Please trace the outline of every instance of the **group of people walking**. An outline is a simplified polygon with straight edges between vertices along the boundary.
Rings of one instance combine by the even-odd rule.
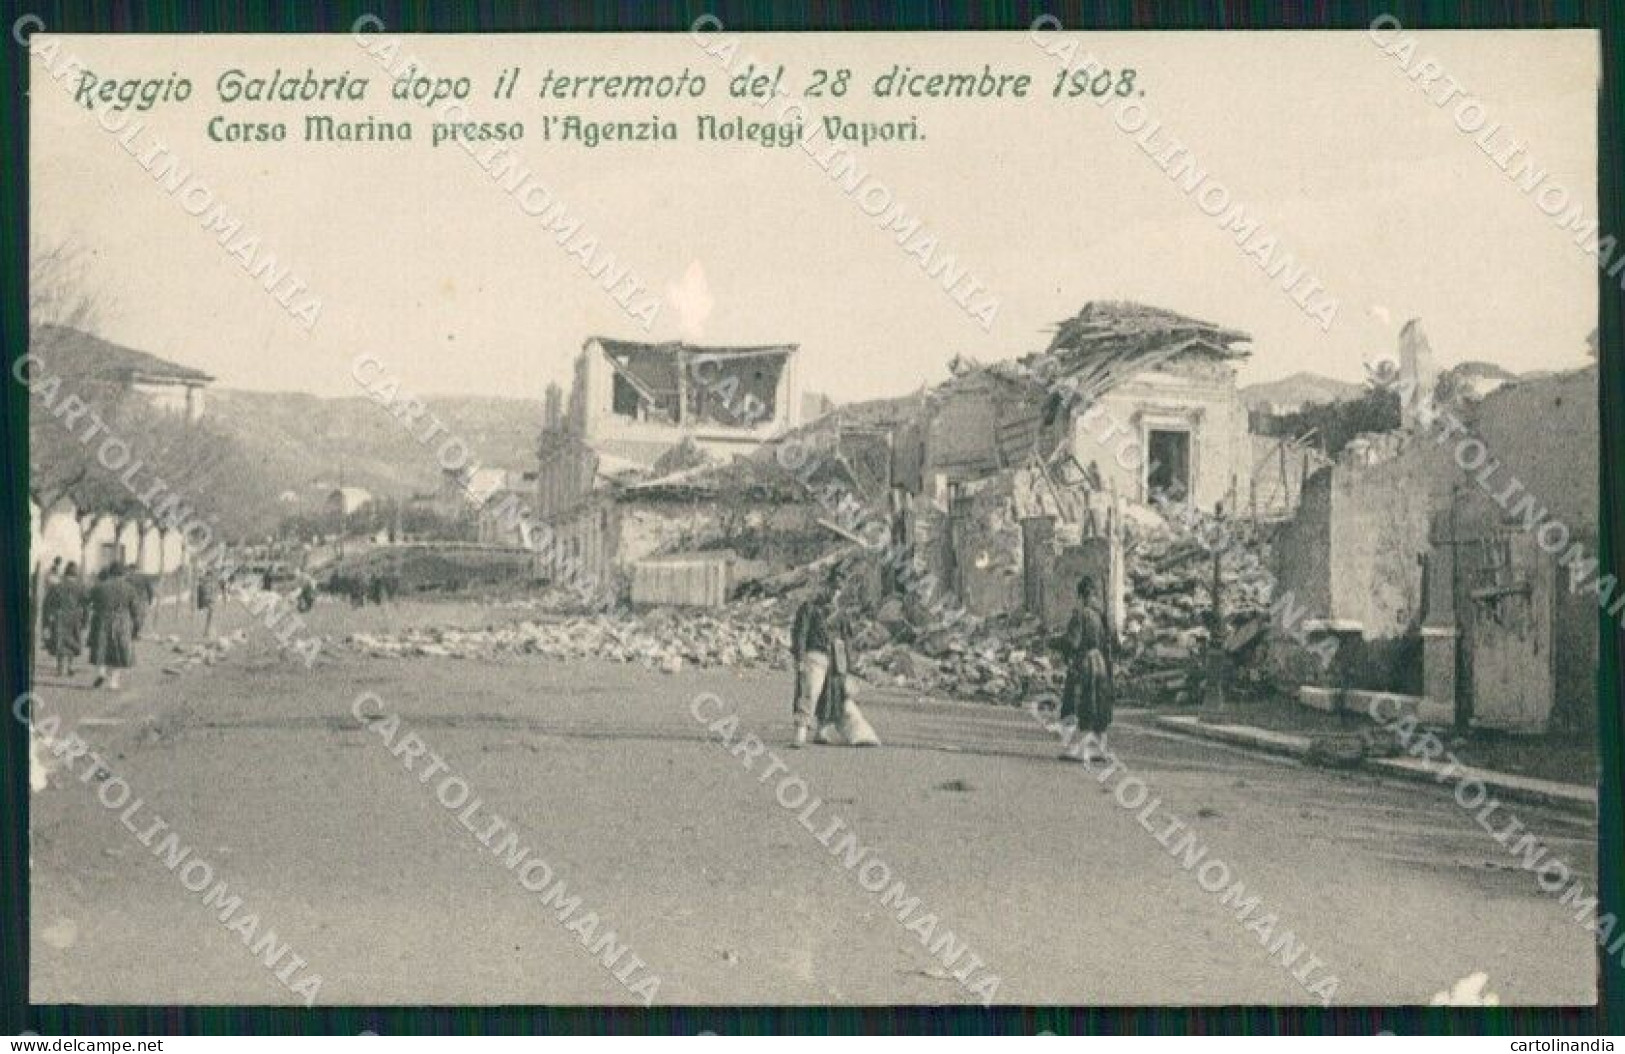
[[[832,568],[815,595],[801,605],[795,615],[790,639],[796,677],[792,703],[794,747],[804,747],[811,739],[824,744],[879,745],[879,739],[851,698],[848,684],[850,636],[848,622],[842,610],[840,571]],[[1097,597],[1094,579],[1086,574],[1076,583],[1077,604],[1063,635],[1052,643],[1065,655],[1065,680],[1060,706],[1060,719],[1082,731],[1081,739],[1069,740],[1061,758],[1088,763],[1107,753],[1106,735],[1113,716],[1113,669],[1115,654],[1109,622]]]
[[[395,599],[401,588],[399,576],[392,572],[366,574],[358,572],[346,575],[334,575],[330,581],[329,588],[347,598],[352,606],[358,608],[367,604],[382,605]],[[310,602],[314,603],[314,581],[311,585]],[[301,596],[305,587],[301,586]]]
[[[57,676],[73,677],[76,663],[88,642],[89,662],[98,669],[94,686],[117,690],[121,671],[134,665],[133,642],[139,638],[150,598],[143,584],[135,580],[124,565],[117,561],[98,573],[93,583],[85,582],[75,562],[63,563],[59,557],[47,573],[41,607],[42,637],[47,652],[55,658]]]

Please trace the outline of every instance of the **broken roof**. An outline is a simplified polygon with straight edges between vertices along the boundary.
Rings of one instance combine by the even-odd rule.
[[[1230,346],[1252,340],[1245,332],[1189,317],[1170,310],[1130,301],[1090,301],[1072,318],[1056,324],[1056,334],[1045,354],[1071,351],[1086,352],[1094,349],[1103,350],[1123,344],[1140,345],[1150,342],[1165,343],[1171,340],[1195,340],[1199,350],[1226,358],[1244,357],[1248,352]]]
[[[1129,301],[1090,301],[1074,317],[1057,322],[1054,336],[1045,351],[988,368],[998,376],[1047,384],[1063,377],[1071,378],[1080,396],[1100,393],[1145,370],[1153,369],[1177,358],[1193,355],[1219,361],[1231,361],[1249,356],[1250,334],[1186,316],[1173,311]]]
[[[1133,376],[1190,357],[1215,365],[1246,357],[1249,334],[1159,308],[1128,301],[1088,301],[1077,315],[1056,324],[1054,338],[1043,352],[985,365],[959,355],[949,364],[952,377],[929,393],[934,404],[956,397],[989,398],[996,422],[995,444],[999,461],[1010,466],[1035,454],[1045,456],[1039,449],[1047,431],[1069,410],[1092,402],[1094,397],[1129,380]],[[985,448],[990,458],[995,447]]]
[[[1128,301],[1090,301],[1074,317],[1055,323],[1055,334],[1044,351],[986,365],[959,355],[949,367],[954,376],[933,391],[933,395],[953,393],[995,382],[1048,389],[1064,378],[1084,398],[1106,391],[1136,374],[1191,355],[1218,363],[1248,357],[1249,333],[1192,318],[1169,310]]]
[[[30,334],[31,349],[49,361],[52,367],[60,372],[112,380],[168,381],[189,384],[202,384],[214,381],[213,377],[204,371],[170,362],[143,351],[123,346],[74,328],[50,323],[34,326]]]

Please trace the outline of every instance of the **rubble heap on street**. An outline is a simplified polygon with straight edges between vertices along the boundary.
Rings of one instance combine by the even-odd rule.
[[[1171,529],[1143,531],[1131,541],[1126,556],[1129,589],[1121,635],[1120,680],[1134,695],[1194,705],[1198,671],[1211,635],[1214,552],[1200,539]],[[1246,573],[1246,566],[1261,566],[1246,559],[1268,551],[1261,540],[1252,535],[1242,547],[1224,552],[1219,578],[1227,638],[1268,617],[1270,598],[1265,577]]]
[[[346,645],[354,651],[377,657],[424,656],[479,659],[510,655],[534,655],[561,660],[597,659],[640,664],[672,674],[686,667],[788,667],[788,628],[784,620],[772,616],[773,603],[734,605],[719,614],[700,614],[660,609],[640,615],[567,616],[523,621],[480,629],[417,627],[394,634],[356,633],[347,638]]]

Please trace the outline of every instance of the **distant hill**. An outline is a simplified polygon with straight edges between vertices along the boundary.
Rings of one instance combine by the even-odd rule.
[[[428,427],[422,419],[413,431],[391,416],[386,408],[364,397],[325,398],[299,393],[275,393],[211,388],[206,393],[205,417],[238,439],[248,456],[263,468],[266,484],[278,493],[293,491],[305,502],[317,501],[339,481],[341,466],[345,484],[367,489],[380,498],[435,491],[441,481],[435,448],[417,441]],[[473,396],[427,397],[428,410],[471,449],[470,462],[492,467],[524,469],[532,467],[543,409],[540,400]]]
[[[1246,386],[1239,390],[1240,397],[1249,410],[1280,412],[1291,412],[1307,406],[1346,401],[1361,396],[1364,391],[1362,385],[1337,380],[1310,372],[1303,371],[1272,381]]]

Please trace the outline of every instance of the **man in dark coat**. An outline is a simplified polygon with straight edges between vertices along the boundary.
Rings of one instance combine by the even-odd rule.
[[[70,562],[59,580],[47,587],[42,607],[44,638],[47,651],[56,658],[57,676],[72,676],[74,662],[82,652],[85,622],[87,615],[87,594],[78,572],[77,564]]]
[[[204,614],[203,637],[208,638],[212,630],[212,621],[219,589],[215,578],[212,574],[205,572],[199,578],[196,585],[194,601],[196,610]]]
[[[128,578],[121,563],[115,563],[104,571],[103,576],[90,593],[90,660],[98,667],[97,688],[105,685],[111,690],[119,690],[119,671],[134,666],[133,641],[139,637],[144,611],[144,604],[140,593]]]
[[[839,645],[844,651],[844,627],[837,607],[838,571],[832,570],[816,595],[799,606],[794,618],[791,636],[791,648],[796,674],[793,708],[795,727],[793,746],[804,746],[815,728],[832,714],[838,714],[845,698],[832,698],[843,691],[840,684],[831,685],[831,673]]]
[[[848,683],[850,631],[841,607],[839,569],[831,571],[820,592],[797,610],[790,640],[797,673],[793,706],[796,726],[793,746],[803,746],[815,728],[819,742],[832,745],[879,746],[879,739],[850,696]]]
[[[1095,603],[1093,578],[1084,575],[1077,584],[1078,605],[1066,629],[1067,668],[1060,715],[1063,721],[1069,719],[1084,730],[1081,759],[1070,744],[1062,754],[1065,759],[1089,762],[1095,759],[1097,746],[1102,756],[1107,752],[1106,733],[1113,716],[1112,649],[1109,629],[1103,610]]]

